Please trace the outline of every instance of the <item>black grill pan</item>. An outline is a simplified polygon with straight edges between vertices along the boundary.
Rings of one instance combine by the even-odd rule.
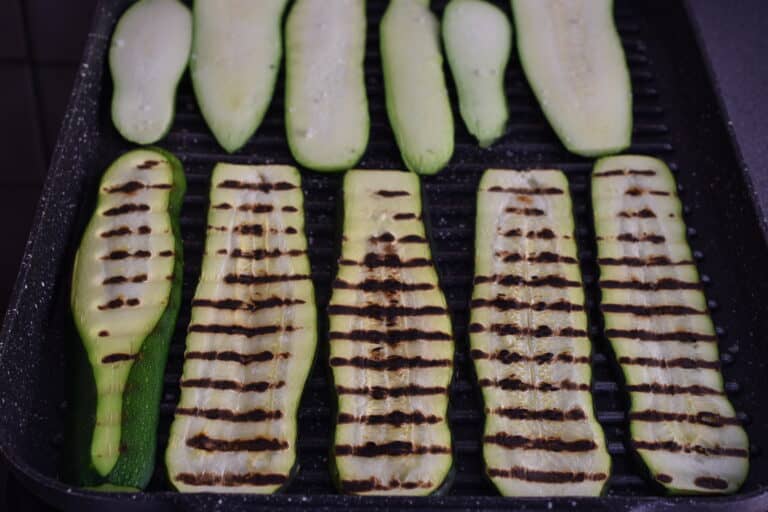
[[[118,136],[109,119],[110,82],[105,61],[110,35],[128,0],[100,1],[0,339],[0,450],[20,479],[45,501],[70,510],[251,510],[261,507],[311,508],[474,509],[667,510],[676,504],[685,509],[768,511],[768,458],[760,453],[768,444],[768,375],[764,362],[768,356],[768,244],[753,202],[750,177],[743,174],[683,4],[669,0],[617,1],[616,18],[631,70],[635,118],[632,152],[657,156],[668,162],[678,177],[692,244],[720,338],[725,386],[751,438],[751,472],[740,494],[729,497],[666,497],[643,477],[642,468],[626,445],[626,399],[601,330],[589,188],[590,161],[567,154],[547,125],[513,55],[506,82],[512,120],[505,138],[488,150],[479,149],[457,118],[456,151],[451,165],[439,175],[424,179],[434,254],[453,317],[457,340],[456,371],[451,393],[450,421],[455,441],[456,479],[446,496],[417,499],[338,496],[332,487],[328,468],[333,400],[328,384],[325,309],[329,297],[339,225],[336,208],[341,176],[303,172],[310,256],[321,312],[320,354],[299,409],[299,472],[284,494],[275,496],[183,495],[168,490],[162,458],[176,400],[190,301],[200,267],[210,172],[215,162],[256,163],[293,163],[284,135],[282,78],[267,117],[255,137],[237,155],[226,155],[215,143],[197,109],[188,78],[182,82],[172,132],[159,144],[182,158],[189,183],[182,224],[186,260],[183,305],[166,373],[156,473],[147,491],[139,494],[93,493],[62,483],[63,436],[71,368],[66,353],[71,339],[67,293],[73,254],[94,202],[99,177],[108,164],[131,146]],[[483,476],[480,447],[482,409],[468,356],[467,323],[471,281],[475,190],[481,171],[486,168],[562,168],[570,178],[594,348],[594,399],[613,460],[613,472],[605,497],[584,499],[512,499],[500,497]],[[369,0],[366,73],[371,115],[371,141],[360,168],[403,168],[385,112],[378,48],[378,22],[387,2]],[[432,6],[440,13],[446,2],[437,0]],[[497,2],[508,12],[507,1]]]

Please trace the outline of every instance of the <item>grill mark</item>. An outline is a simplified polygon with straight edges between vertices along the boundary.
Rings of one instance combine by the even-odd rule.
[[[147,185],[139,181],[130,181],[125,183],[105,189],[105,192],[109,194],[118,193],[132,194],[141,189],[171,189],[173,185],[165,183],[151,184]]]
[[[626,313],[641,316],[656,316],[667,315],[674,316],[703,315],[707,312],[703,311],[687,306],[677,305],[665,305],[647,306],[623,304],[601,304],[601,310],[605,313],[616,313],[621,314]]]
[[[719,446],[707,447],[700,445],[682,445],[674,441],[645,441],[632,439],[631,444],[636,450],[661,451],[666,451],[674,453],[695,453],[708,456],[716,456],[748,458],[748,450],[737,448],[724,448]]]
[[[664,236],[656,234],[645,234],[641,236],[637,236],[633,234],[629,233],[620,233],[616,238],[618,241],[631,243],[650,242],[648,243],[659,244],[663,243],[667,240]]]
[[[351,283],[338,279],[333,282],[333,289],[341,289],[360,290],[370,292],[375,292],[379,291],[386,292],[399,292],[430,290],[434,289],[436,286],[430,283],[405,283],[392,278],[383,280],[367,279],[358,283]]]
[[[578,311],[584,311],[583,305],[571,303],[565,300],[559,300],[555,302],[549,303],[541,301],[531,303],[519,301],[515,299],[509,299],[502,297],[498,297],[494,299],[473,299],[470,304],[472,308],[492,307],[501,311],[529,309],[536,311],[563,311],[567,312]]]
[[[504,237],[520,237],[524,236],[529,239],[543,239],[548,240],[556,238],[557,236],[554,231],[548,228],[544,228],[538,231],[531,230],[524,234],[520,228],[514,228],[504,233]],[[571,237],[564,236],[563,238],[567,239]]]
[[[506,378],[499,380],[493,380],[485,378],[479,380],[480,387],[497,387],[509,391],[525,391],[536,390],[544,392],[565,391],[590,391],[590,385],[583,383],[576,383],[566,379],[562,381],[554,383],[544,382],[537,384],[530,384],[514,378]]]
[[[393,215],[394,220],[408,220],[421,218],[418,216],[414,213],[397,213]]]
[[[234,208],[231,204],[227,203],[218,203],[220,204],[212,205],[211,207],[212,209],[227,210]]]
[[[287,482],[288,478],[286,475],[273,473],[249,473],[239,474],[228,472],[222,474],[202,473],[195,474],[191,473],[179,473],[174,476],[174,480],[178,481],[191,486],[214,486],[218,485],[227,487],[252,486],[260,486],[281,485]]]
[[[492,435],[487,435],[482,438],[484,442],[501,446],[510,449],[539,450],[545,450],[555,452],[585,452],[594,450],[598,447],[593,440],[587,439],[582,439],[571,441],[567,441],[557,438],[529,438],[518,435],[510,435],[503,432]]]
[[[716,477],[700,476],[702,477],[698,477],[694,480],[694,484],[698,487],[706,489],[710,489],[719,490],[727,489],[728,483],[726,480]]]
[[[489,468],[487,471],[489,476],[522,480],[532,482],[556,484],[569,483],[577,483],[587,481],[600,481],[605,480],[609,477],[604,473],[595,473],[560,471],[544,471],[532,470],[519,466],[515,466],[510,469]]]
[[[655,475],[655,479],[660,482],[662,483],[666,483],[667,484],[672,482],[673,478],[669,475],[663,473],[659,473]]]
[[[310,279],[309,275],[300,274],[288,275],[265,275],[255,276],[244,274],[229,274],[224,277],[224,282],[228,284],[245,284],[249,285],[264,284],[283,282],[308,280]]]
[[[288,448],[288,442],[277,439],[271,438],[258,437],[250,439],[244,439],[226,440],[213,438],[201,433],[185,440],[188,447],[206,451],[247,451],[251,452],[270,451],[280,451]]]
[[[248,203],[237,206],[238,211],[257,213],[268,213],[274,211],[274,205],[270,204],[256,203]]]
[[[492,275],[490,276],[476,276],[474,279],[474,284],[490,283],[493,282],[503,286],[517,286],[521,285],[535,287],[540,287],[549,286],[558,288],[573,287],[581,287],[581,283],[576,281],[569,280],[561,276],[553,275],[549,275],[538,278],[534,276],[530,280],[526,280],[523,276],[511,275]]]
[[[103,238],[109,238],[119,236],[123,236],[132,234],[132,230],[127,226],[122,226],[122,227],[103,232],[99,235]]]
[[[443,421],[443,418],[433,415],[424,415],[421,411],[416,411],[409,413],[397,410],[386,414],[377,414],[357,416],[345,413],[340,413],[336,422],[340,424],[361,423],[368,425],[386,425],[401,426],[404,424],[420,425],[425,424],[435,424]]]
[[[692,414],[669,412],[654,410],[644,410],[629,413],[629,419],[634,421],[645,422],[675,422],[697,424],[712,427],[722,427],[728,425],[740,425],[741,423],[736,417],[727,417],[713,412],[701,411],[696,414]]]
[[[175,411],[175,415],[180,415],[205,418],[211,420],[216,420],[239,423],[250,422],[261,422],[280,419],[283,417],[283,413],[278,410],[270,411],[262,409],[252,409],[244,412],[234,411],[227,409],[214,408],[210,409],[198,408],[185,408],[177,407]]]
[[[156,160],[147,160],[137,166],[137,169],[143,170],[147,170],[152,168],[160,164],[160,162]]]
[[[270,258],[277,258],[283,256],[296,257],[305,255],[308,251],[295,249],[284,251],[279,250],[281,249],[267,250],[262,249],[251,251],[243,251],[240,249],[235,249],[229,254],[233,258],[260,260]]]
[[[550,352],[542,353],[531,356],[503,349],[489,354],[481,350],[476,349],[472,349],[469,354],[473,360],[481,360],[485,359],[492,360],[497,360],[504,364],[511,364],[519,362],[533,362],[541,365],[555,363],[590,364],[590,358],[586,356],[574,357],[573,354],[565,352],[554,354]]]
[[[469,327],[469,333],[479,333],[488,330],[499,335],[515,335],[532,336],[537,338],[555,336],[582,337],[586,337],[587,334],[585,330],[572,328],[568,327],[555,331],[547,325],[543,325],[532,327],[523,327],[512,324],[492,324],[488,327],[478,323],[472,323]]]
[[[639,196],[643,194],[647,193],[651,195],[664,196],[669,196],[670,194],[669,192],[661,190],[643,189],[639,187],[633,187],[626,190],[624,195],[635,196]]]
[[[234,227],[233,232],[242,234],[243,235],[249,235],[262,236],[264,231],[263,226],[259,224],[242,224]]]
[[[647,282],[632,280],[628,281],[608,280],[601,280],[599,283],[601,287],[608,289],[630,289],[650,291],[665,290],[698,290],[702,289],[702,285],[697,282],[687,282],[672,278],[663,278],[653,282]]]
[[[105,337],[109,336],[109,332],[105,330],[101,330],[103,331],[99,331],[98,336],[101,337]]]
[[[105,356],[100,360],[104,364],[110,364],[134,360],[138,358],[138,354],[117,353],[113,353]]]
[[[400,243],[410,243],[427,244],[427,238],[418,235],[407,235],[399,238],[398,241]]]
[[[375,194],[386,198],[399,197],[408,196],[412,195],[409,192],[401,190],[378,190]]]
[[[659,332],[655,332],[638,329],[625,330],[617,329],[605,329],[605,335],[609,338],[624,338],[645,341],[668,341],[691,342],[699,342],[703,341],[710,342],[717,342],[717,336],[687,331]]]
[[[405,441],[393,441],[385,443],[380,443],[368,442],[363,445],[336,445],[333,450],[337,456],[379,457],[380,456],[401,456],[431,454],[450,454],[450,448],[445,446],[437,445],[414,445],[413,443]]]
[[[573,264],[578,263],[578,260],[569,256],[559,255],[555,253],[547,251],[542,252],[525,256],[519,253],[512,253],[508,254],[503,257],[503,262],[508,263],[518,262],[523,260],[534,263],[564,263]]]
[[[121,297],[119,298],[113,299],[106,303],[98,306],[98,309],[104,311],[104,310],[117,309],[121,308],[126,305],[132,307],[140,305],[140,300],[136,298],[132,298],[125,300]]]
[[[655,218],[657,217],[654,211],[648,208],[644,208],[639,210],[633,211],[620,211],[617,215],[618,217],[627,218]]]
[[[127,203],[117,207],[111,208],[103,212],[103,216],[116,216],[138,212],[150,211],[150,206],[146,204]]]
[[[267,193],[273,191],[281,191],[292,190],[298,188],[296,185],[288,182],[265,182],[257,183],[234,180],[224,180],[217,185],[217,188],[243,190],[254,190]]]
[[[426,488],[430,488],[433,484],[428,481],[400,481],[396,479],[392,479],[384,485],[376,477],[372,477],[364,480],[340,480],[340,487],[343,493],[360,493],[374,491],[384,491],[399,488],[407,489]]]
[[[597,173],[593,173],[593,177],[602,177],[631,175],[648,176],[652,176],[656,175],[656,172],[652,170],[626,170],[619,169],[615,170],[604,171]]]
[[[283,212],[289,212],[293,213],[294,212],[298,212],[298,208],[290,205],[286,205],[288,206],[283,206],[282,209]]]
[[[511,207],[507,207],[504,212],[525,216],[543,216],[547,214],[544,210],[536,208],[525,208]]]
[[[488,192],[503,192],[521,195],[561,195],[565,192],[562,189],[554,187],[545,187],[547,188],[539,187],[532,188],[512,187],[493,186],[487,189]]]
[[[254,327],[250,327],[239,325],[207,324],[191,324],[188,332],[235,335],[239,335],[251,338],[257,336],[276,333],[282,331],[291,332],[297,329],[290,325],[285,326],[281,325],[266,325]]]
[[[364,266],[368,268],[378,268],[382,267],[391,268],[404,268],[427,267],[432,265],[431,260],[424,258],[415,258],[404,260],[400,258],[397,254],[383,254],[367,253],[362,262],[346,259],[339,260],[339,265],[352,266]]]
[[[394,242],[395,238],[393,234],[389,232],[384,232],[377,236],[372,236],[368,239],[373,243],[382,242]]]
[[[210,361],[214,360],[232,362],[236,362],[242,365],[248,365],[257,362],[263,362],[275,359],[284,359],[290,357],[290,353],[280,353],[276,354],[269,351],[265,351],[249,354],[244,354],[232,351],[211,351],[205,352],[193,351],[186,354],[184,359],[205,360]]]
[[[329,340],[341,340],[358,341],[376,343],[384,343],[390,345],[394,345],[402,342],[421,341],[451,341],[453,337],[448,333],[437,331],[426,331],[413,328],[408,329],[394,329],[385,331],[367,330],[362,329],[345,332],[331,331],[329,334]]]
[[[140,274],[132,277],[122,276],[123,275],[112,276],[104,279],[102,283],[104,285],[120,284],[128,282],[137,283],[145,282],[148,278],[148,274]]]
[[[717,361],[711,361],[688,358],[677,358],[668,360],[645,357],[635,357],[633,358],[624,356],[617,359],[620,364],[644,366],[664,368],[703,369],[720,369],[720,363]]]
[[[707,395],[724,395],[723,392],[706,386],[696,385],[685,386],[670,384],[668,385],[656,383],[644,383],[635,385],[626,385],[626,390],[632,392],[658,394],[669,394],[673,395],[678,394]]]
[[[523,408],[498,408],[492,411],[495,414],[509,419],[518,420],[540,420],[564,422],[565,421],[577,421],[586,420],[587,416],[583,410],[579,408],[573,408],[569,410],[551,409],[534,410]]]
[[[333,305],[328,306],[327,310],[329,314],[364,317],[391,321],[399,317],[430,316],[447,314],[449,310],[440,306],[433,306],[411,307],[392,305],[387,306],[374,304],[363,306]]]
[[[174,252],[171,250],[163,250],[165,251],[161,251],[158,255],[161,257],[168,257],[173,256]]]
[[[597,262],[601,265],[632,266],[633,267],[656,266],[667,266],[690,265],[695,263],[691,260],[683,260],[674,262],[665,256],[652,256],[646,259],[634,257],[612,258],[598,258]]]
[[[296,228],[290,226],[285,228],[285,233],[288,234],[297,234],[298,232]]]
[[[410,385],[388,388],[380,386],[376,386],[356,388],[350,388],[343,386],[336,386],[336,392],[340,395],[366,395],[378,400],[385,399],[389,397],[395,398],[407,396],[422,396],[443,395],[447,393],[447,387],[428,387],[412,384]]]
[[[268,309],[276,307],[286,307],[306,304],[305,300],[284,298],[274,296],[267,299],[248,302],[236,299],[222,299],[218,300],[204,299],[195,299],[191,302],[193,307],[204,307],[216,309],[256,311],[263,309]]]
[[[258,381],[247,383],[242,383],[232,380],[222,380],[203,378],[201,379],[190,379],[182,380],[180,384],[181,388],[208,388],[222,390],[229,390],[241,392],[265,392],[271,389],[280,389],[285,385],[285,381],[272,382],[262,381]]]
[[[142,259],[151,257],[151,252],[144,250],[138,250],[133,253],[123,250],[116,250],[118,251],[113,251],[101,257],[102,260],[120,260],[128,258],[138,258]]]
[[[394,371],[406,368],[427,368],[450,367],[453,362],[449,359],[426,359],[420,356],[412,357],[394,356],[390,356],[384,359],[375,359],[358,356],[350,358],[334,357],[330,359],[330,365],[333,367],[349,366],[359,368],[364,368],[383,371]]]

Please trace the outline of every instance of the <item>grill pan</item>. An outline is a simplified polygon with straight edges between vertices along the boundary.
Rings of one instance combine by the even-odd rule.
[[[173,130],[159,145],[175,153],[184,163],[189,185],[182,218],[185,259],[184,300],[166,372],[156,472],[146,492],[133,494],[89,492],[64,483],[62,473],[72,337],[68,304],[69,280],[74,253],[95,199],[98,181],[107,164],[132,147],[118,136],[109,119],[111,88],[106,59],[112,28],[130,0],[100,1],[0,338],[0,450],[20,479],[44,500],[60,508],[79,510],[247,510],[261,507],[365,509],[370,507],[465,509],[665,510],[674,505],[699,510],[768,510],[768,458],[760,453],[768,444],[768,398],[760,392],[768,388],[768,313],[768,242],[752,197],[751,180],[743,172],[683,4],[664,0],[617,1],[615,16],[631,71],[635,118],[632,151],[665,159],[677,175],[692,244],[719,336],[726,389],[752,442],[750,474],[739,495],[725,497],[666,497],[643,477],[643,467],[627,446],[626,396],[601,326],[589,188],[590,161],[566,153],[549,127],[525,81],[514,51],[505,81],[511,114],[507,134],[490,149],[480,149],[459,121],[455,93],[448,77],[456,120],[456,150],[451,164],[441,174],[423,179],[427,208],[424,215],[433,239],[433,252],[454,323],[457,347],[449,418],[455,445],[455,479],[444,496],[421,498],[348,497],[338,495],[331,484],[328,459],[331,444],[333,397],[328,385],[326,308],[337,255],[339,175],[302,172],[310,256],[320,311],[319,355],[305,390],[299,414],[299,472],[283,494],[272,496],[181,494],[169,491],[162,460],[176,400],[191,299],[200,269],[210,174],[214,163],[293,163],[285,137],[283,118],[283,79],[279,79],[273,103],[259,131],[237,155],[227,155],[216,144],[197,110],[188,76],[181,82]],[[484,476],[480,441],[484,415],[468,352],[467,324],[473,262],[475,191],[482,170],[489,168],[558,168],[566,171],[573,196],[577,235],[594,347],[594,401],[614,464],[606,495],[599,498],[517,499],[500,497]],[[371,138],[360,168],[404,168],[386,117],[378,47],[378,23],[387,2],[369,0],[366,78],[371,117]],[[436,1],[432,7],[440,14],[446,1]],[[508,1],[496,2],[509,14]]]

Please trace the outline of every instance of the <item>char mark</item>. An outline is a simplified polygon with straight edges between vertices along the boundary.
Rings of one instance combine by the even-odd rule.
[[[492,332],[501,336],[513,335],[530,336],[539,338],[542,337],[560,336],[567,337],[586,337],[587,334],[585,330],[566,327],[556,331],[545,325],[530,327],[523,327],[512,324],[492,324],[488,327],[478,323],[472,323],[469,327],[469,333],[478,333],[488,331]]]
[[[274,209],[274,205],[270,204],[256,203],[246,203],[238,206],[238,211],[257,213],[271,213]]]
[[[452,363],[451,359],[426,359],[420,356],[412,357],[392,356],[382,359],[375,359],[359,356],[350,358],[334,357],[329,360],[332,367],[338,367],[349,366],[364,369],[368,369],[384,371],[396,371],[407,368],[431,368],[450,367]]]
[[[728,485],[729,485],[727,481],[718,477],[700,476],[702,477],[698,477],[694,480],[694,484],[698,487],[705,489],[718,490],[722,490],[727,489]]]
[[[547,251],[543,251],[535,254],[524,255],[519,253],[499,254],[498,255],[503,257],[502,261],[506,263],[513,263],[521,261],[525,261],[533,263],[558,263],[575,264],[579,261],[574,257],[562,255]]]
[[[236,226],[232,231],[243,235],[247,235],[262,236],[264,231],[263,226],[259,224],[243,224]]]
[[[114,186],[106,189],[105,191],[110,194],[115,193],[119,193],[132,194],[141,189],[168,189],[172,188],[172,184],[161,183],[148,185],[139,181],[130,181],[123,184]]]
[[[297,207],[289,205],[287,205],[282,207],[282,211],[285,212],[294,213],[299,211]]]
[[[649,208],[644,208],[639,210],[633,211],[625,210],[627,211],[621,211],[618,213],[618,217],[627,218],[655,218],[657,217],[654,211]]]
[[[624,281],[612,280],[601,280],[599,283],[602,288],[609,289],[630,289],[647,291],[670,290],[698,290],[702,289],[701,283],[683,281],[672,278],[663,278],[653,282],[647,282],[635,280]]]
[[[442,445],[416,445],[407,441],[392,441],[385,443],[380,443],[368,442],[363,445],[354,446],[352,445],[336,445],[334,449],[336,456],[349,456],[368,457],[391,456],[402,456],[432,454],[450,454],[450,448]]]
[[[211,208],[213,209],[224,210],[228,210],[233,208],[232,204],[226,203],[218,203],[220,204],[212,205]]]
[[[160,161],[154,160],[147,160],[137,166],[137,169],[143,170],[147,170],[152,168],[160,164]]]
[[[271,389],[280,389],[285,385],[285,381],[272,382],[262,381],[258,381],[246,383],[242,383],[232,380],[220,380],[205,378],[199,379],[190,379],[182,380],[180,384],[181,388],[206,388],[222,390],[228,390],[240,392],[265,392]]]
[[[566,379],[562,381],[553,383],[543,382],[536,384],[527,383],[515,378],[507,378],[495,380],[485,378],[479,380],[480,387],[497,387],[506,391],[526,391],[537,390],[543,392],[568,391],[590,391],[590,386],[585,383],[576,383]]]
[[[683,394],[700,395],[698,396],[709,395],[724,395],[723,391],[700,385],[692,385],[686,386],[671,384],[647,383],[632,385],[626,385],[627,391],[631,392],[657,394],[667,394],[672,395]]]
[[[148,277],[147,274],[141,274],[131,277],[123,276],[121,275],[108,277],[103,280],[102,284],[105,285],[121,284],[130,282],[133,283],[139,283],[147,281]]]
[[[186,445],[197,450],[231,452],[242,451],[255,452],[284,450],[288,448],[288,442],[272,438],[258,437],[250,439],[240,439],[228,440],[212,438],[203,433],[200,433],[186,440]]]
[[[268,193],[272,191],[281,191],[292,190],[298,188],[296,185],[288,182],[263,182],[257,183],[235,180],[224,180],[217,185],[218,188],[226,189],[247,190],[253,190]]]
[[[280,332],[291,332],[297,329],[289,325],[268,325],[253,327],[238,325],[208,324],[192,324],[189,328],[189,332],[207,333],[216,334],[238,335],[248,337],[253,337],[263,335],[272,334]]]
[[[191,486],[220,486],[229,487],[252,486],[261,486],[284,485],[288,480],[287,475],[272,473],[248,473],[240,474],[228,472],[222,474],[216,473],[180,473],[175,475],[174,480],[178,481]]]
[[[693,414],[660,411],[651,409],[633,412],[629,412],[629,419],[633,421],[644,422],[675,422],[697,424],[712,427],[721,427],[729,425],[740,425],[741,423],[737,417],[727,417],[713,412],[703,411]]]
[[[376,195],[387,198],[409,196],[411,195],[408,191],[398,190],[377,190]]]
[[[107,231],[103,232],[99,235],[103,238],[109,238],[113,237],[124,236],[132,234],[133,232],[131,228],[127,226],[121,226],[121,227]]]
[[[506,237],[525,237],[529,239],[539,239],[550,240],[556,238],[557,236],[553,230],[548,228],[544,228],[537,231],[532,230],[525,233],[519,228],[515,228],[505,232],[504,235]],[[565,238],[571,238],[569,237],[562,237]]]
[[[221,299],[217,300],[207,299],[195,299],[191,302],[193,307],[203,307],[216,309],[233,310],[244,310],[253,312],[263,309],[267,309],[279,307],[287,307],[306,304],[305,300],[285,298],[274,296],[269,298],[261,300],[244,301],[237,299]]]
[[[471,308],[491,307],[501,311],[530,309],[536,311],[561,311],[565,312],[584,311],[583,305],[571,303],[565,300],[560,300],[555,302],[549,303],[541,301],[537,302],[527,302],[519,301],[515,299],[499,296],[494,299],[473,299],[471,302]]]
[[[595,450],[597,447],[596,443],[590,439],[580,439],[572,441],[566,441],[555,437],[545,438],[529,438],[518,435],[512,435],[502,432],[491,435],[484,436],[483,441],[486,443],[498,445],[508,449],[541,450],[556,452],[583,452]]]
[[[135,360],[138,356],[138,354],[117,353],[113,353],[105,356],[100,360],[104,364],[109,364]]]
[[[372,478],[361,480],[340,480],[340,486],[343,493],[361,493],[373,491],[384,491],[396,489],[412,489],[423,488],[427,489],[431,487],[432,483],[428,481],[401,481],[396,479],[392,479],[385,483],[381,483],[377,478],[371,477]]]
[[[655,244],[661,244],[667,240],[664,236],[656,234],[645,234],[638,236],[631,233],[620,233],[616,238],[618,241],[630,243],[634,243],[647,242]]]
[[[622,266],[640,267],[653,266],[683,266],[692,265],[695,263],[690,260],[673,261],[665,256],[651,256],[647,258],[630,257],[614,258],[598,258],[599,265]]]
[[[215,420],[231,422],[260,422],[281,419],[284,413],[278,410],[271,411],[260,409],[254,409],[242,412],[216,408],[207,409],[201,408],[187,408],[177,407],[175,413],[180,415],[205,418],[211,420]]]
[[[511,207],[507,207],[504,212],[525,216],[543,216],[547,214],[544,210],[536,208],[527,208]]]
[[[421,217],[413,213],[397,213],[393,215],[394,220],[407,220],[418,219]]]
[[[365,306],[331,305],[328,306],[328,313],[334,315],[353,316],[371,318],[379,320],[386,320],[390,323],[401,317],[430,316],[447,314],[448,310],[444,307],[438,306],[407,307],[405,306],[369,304]]]
[[[594,473],[563,471],[547,471],[533,470],[518,466],[507,469],[489,468],[487,471],[489,476],[522,480],[530,482],[554,484],[578,483],[586,481],[602,481],[607,479],[608,475],[604,473]]]
[[[609,338],[623,338],[644,341],[668,341],[691,342],[717,342],[717,337],[714,335],[685,331],[661,332],[655,332],[638,329],[625,330],[617,329],[605,329],[605,335]]]
[[[562,189],[554,187],[537,187],[533,188],[493,186],[487,189],[490,192],[499,192],[510,193],[520,195],[561,195],[565,193]]]
[[[567,421],[579,421],[586,420],[587,416],[583,410],[579,408],[573,408],[569,410],[551,409],[534,410],[523,408],[498,408],[492,411],[495,414],[513,420],[533,420],[537,421],[541,420],[562,422]]]
[[[115,298],[104,304],[98,306],[98,309],[104,311],[102,310],[118,309],[127,306],[134,307],[140,305],[140,300],[136,298],[125,299],[121,298]]]
[[[616,304],[601,304],[601,310],[605,313],[613,313],[622,314],[626,313],[641,316],[673,316],[702,315],[707,313],[703,311],[688,306],[676,305],[656,305],[652,306],[644,305]]]
[[[111,208],[103,212],[103,216],[116,216],[138,212],[145,212],[150,210],[150,206],[146,204],[127,203],[117,207]]]
[[[407,386],[393,387],[389,388],[380,386],[375,386],[356,388],[350,388],[343,386],[336,386],[336,392],[340,395],[357,395],[368,396],[377,400],[382,400],[390,397],[395,398],[407,396],[423,396],[444,395],[448,392],[446,387],[429,387],[412,384]]]
[[[357,416],[345,413],[339,413],[337,422],[340,424],[357,423],[361,423],[369,425],[386,425],[401,426],[405,424],[412,424],[416,425],[429,424],[435,424],[443,421],[443,418],[433,415],[426,415],[419,411],[409,412],[411,413],[396,410],[392,412],[384,414],[376,414]]]
[[[116,250],[118,251],[113,251],[101,257],[101,259],[106,260],[120,260],[128,258],[137,258],[142,259],[151,257],[151,252],[146,250],[138,250],[133,253],[123,250]]]
[[[391,268],[405,268],[426,267],[431,266],[432,262],[428,259],[424,258],[415,258],[404,260],[400,258],[397,254],[383,254],[367,253],[362,262],[346,259],[341,259],[339,262],[340,265],[351,266],[364,266],[368,268],[378,268],[382,267]]]
[[[563,352],[555,354],[551,352],[542,353],[531,356],[503,349],[489,354],[483,351],[477,349],[473,349],[469,352],[473,360],[497,360],[504,364],[512,364],[520,362],[532,362],[540,365],[545,364],[559,363],[586,364],[590,364],[590,358],[586,356],[576,357],[567,352]]]
[[[555,275],[549,275],[540,277],[532,275],[531,279],[527,280],[522,276],[514,275],[491,275],[489,276],[476,276],[474,279],[474,284],[490,283],[493,282],[503,286],[508,286],[553,287],[557,288],[574,287],[581,287],[581,283],[577,281],[573,281],[561,276]]]
[[[268,351],[264,351],[251,354],[244,354],[232,351],[209,351],[205,352],[195,351],[185,353],[185,359],[189,359],[213,361],[214,360],[238,363],[242,365],[248,365],[257,362],[261,362],[270,361],[277,358],[286,358],[291,357],[289,353],[275,353]]]
[[[329,340],[342,340],[357,341],[375,343],[382,343],[393,345],[403,342],[422,341],[452,341],[452,336],[448,333],[437,331],[426,331],[413,328],[408,329],[395,329],[383,331],[361,329],[348,332],[331,331],[329,334]]]
[[[625,195],[634,196],[638,196],[648,193],[646,194],[661,196],[671,196],[670,192],[661,190],[644,189],[639,187],[631,187],[625,191]]]
[[[244,251],[240,249],[235,249],[229,254],[233,258],[259,260],[271,258],[276,258],[285,256],[294,257],[305,255],[308,251],[295,249],[283,251],[279,249],[267,250],[261,249],[250,251]]]
[[[600,177],[623,176],[628,175],[649,176],[653,176],[657,173],[653,170],[631,170],[617,169],[613,170],[603,171],[598,173],[594,173],[592,177]]]
[[[302,274],[284,275],[262,275],[256,276],[245,274],[229,274],[224,277],[224,282],[228,284],[238,284],[253,285],[274,283],[281,282],[298,281],[309,280],[311,276]]]
[[[367,279],[359,283],[351,283],[338,279],[333,282],[333,289],[341,289],[360,290],[368,292],[399,292],[432,290],[436,285],[429,283],[405,283],[393,278],[381,280]]]
[[[652,441],[636,440],[632,439],[631,444],[636,450],[659,451],[665,451],[675,453],[685,453],[687,454],[694,453],[707,456],[716,456],[746,458],[748,457],[748,451],[740,448],[725,448],[718,446],[708,447],[700,445],[682,445],[674,441]]]
[[[623,365],[633,365],[653,367],[663,368],[704,369],[720,369],[720,363],[717,361],[713,361],[689,358],[661,359],[646,357],[629,357],[623,356],[618,359],[619,363]]]

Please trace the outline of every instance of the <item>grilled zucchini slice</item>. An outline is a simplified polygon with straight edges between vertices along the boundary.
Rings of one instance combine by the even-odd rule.
[[[149,482],[154,466],[156,431],[166,358],[180,303],[182,268],[182,247],[178,220],[186,184],[181,164],[173,155],[157,149],[143,149],[126,153],[108,168],[101,180],[96,208],[85,231],[75,259],[70,298],[74,322],[88,361],[75,377],[89,380],[76,397],[78,437],[82,440],[77,461],[80,483],[91,486],[103,484],[142,488]]]
[[[176,89],[189,59],[192,37],[192,19],[188,8],[176,0],[140,0],[129,8],[120,19],[113,35],[109,55],[109,63],[114,87],[111,111],[113,123],[118,131],[125,139],[138,144],[151,144],[161,139],[170,128],[174,115]]]
[[[296,168],[285,166],[246,166],[217,164],[212,177],[207,239],[200,280],[193,300],[180,393],[165,460],[171,482],[181,492],[232,492],[273,493],[288,482],[296,462],[297,406],[314,357],[316,345],[316,312],[304,231],[303,204],[300,176]]]
[[[632,94],[629,74],[622,46],[613,19],[613,0],[511,0],[517,37],[517,45],[523,70],[547,119],[565,147],[573,153],[584,156],[595,156],[616,153],[630,146],[632,129]]]
[[[338,402],[338,410],[333,451],[337,485],[342,492],[357,494],[423,495],[432,493],[441,487],[452,467],[451,438],[446,417],[454,351],[451,323],[433,263],[422,220],[419,178],[415,174],[393,171],[356,170],[348,172],[344,181],[344,228],[338,272],[328,310],[330,321],[330,359]]]
[[[471,303],[470,336],[471,352],[484,398],[486,414],[483,449],[488,475],[502,494],[508,496],[600,495],[611,470],[602,429],[595,417],[590,389],[591,377],[591,345],[588,336],[581,275],[578,262],[568,181],[559,170],[512,171],[488,169],[481,180],[478,195],[475,283]]]
[[[241,148],[258,128],[272,99],[282,54],[281,25],[283,13],[288,0],[194,0],[194,35],[190,71],[195,94],[203,116],[220,145],[231,154]]]
[[[605,331],[623,371],[631,400],[630,419],[631,443],[647,465],[653,478],[673,493],[732,493],[739,488],[748,473],[748,439],[725,393],[719,366],[717,339],[694,260],[686,238],[686,230],[673,176],[665,164],[654,158],[628,155],[601,159],[596,163],[592,177],[592,192],[600,269],[601,306],[605,322]]]
[[[298,0],[291,9],[286,27],[286,122],[288,141],[294,157],[303,167],[323,171],[346,170],[355,165],[365,151],[369,134],[369,118],[363,68],[365,53],[366,19],[364,0]]]
[[[408,169],[420,174],[435,174],[449,162],[454,150],[454,136],[453,119],[443,72],[443,60],[440,47],[439,22],[429,8],[429,0],[391,0],[380,25],[381,53],[388,116],[403,159]]]

